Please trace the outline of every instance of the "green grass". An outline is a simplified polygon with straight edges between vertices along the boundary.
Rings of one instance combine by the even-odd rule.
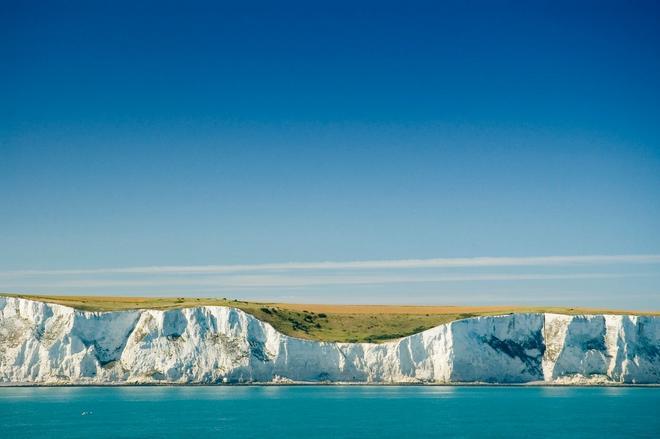
[[[61,304],[85,311],[112,311],[136,309],[154,309],[161,310],[201,306],[228,306],[237,308],[273,325],[278,331],[291,336],[322,341],[357,342],[381,342],[414,334],[441,324],[469,317],[506,314],[522,312],[550,312],[562,314],[633,314],[660,315],[658,312],[637,312],[588,308],[497,306],[424,306],[370,305],[321,305],[249,302],[220,298],[155,298],[95,296],[51,296],[4,294],[4,295]]]

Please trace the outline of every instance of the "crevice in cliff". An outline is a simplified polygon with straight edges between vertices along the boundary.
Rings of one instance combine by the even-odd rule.
[[[482,341],[493,349],[506,355],[512,358],[516,358],[523,362],[528,372],[533,375],[542,376],[542,358],[545,351],[545,344],[542,331],[538,330],[533,332],[531,336],[525,339],[521,342],[513,340],[502,340],[493,335],[486,337],[482,337]]]

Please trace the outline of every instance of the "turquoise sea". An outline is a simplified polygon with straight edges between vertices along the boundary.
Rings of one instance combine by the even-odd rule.
[[[0,438],[95,438],[162,437],[284,438],[429,438],[452,437],[598,437],[660,437],[660,388],[505,387],[385,386],[196,386],[192,387],[102,387],[0,388]]]

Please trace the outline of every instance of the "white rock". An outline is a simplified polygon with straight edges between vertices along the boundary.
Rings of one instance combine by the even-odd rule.
[[[405,338],[381,344],[316,342],[285,336],[271,326],[238,309],[226,307],[202,307],[163,311],[147,310],[95,313],[78,311],[68,307],[23,299],[0,297],[0,384],[72,384],[314,382],[400,383],[457,383],[461,382],[579,384],[633,383],[660,384],[660,318],[645,316],[594,315],[573,316],[535,313],[473,318],[451,322]]]

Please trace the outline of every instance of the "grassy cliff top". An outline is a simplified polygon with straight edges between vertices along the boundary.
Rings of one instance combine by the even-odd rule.
[[[8,296],[59,304],[87,311],[114,311],[140,309],[152,309],[161,310],[201,306],[228,306],[238,308],[270,324],[284,334],[300,338],[324,341],[355,342],[379,342],[404,337],[455,320],[472,317],[527,312],[548,312],[562,314],[615,314],[660,315],[658,312],[644,312],[587,308],[496,306],[412,306],[390,305],[337,305],[270,303],[250,302],[220,298],[177,298],[98,296],[54,296],[3,294]]]

